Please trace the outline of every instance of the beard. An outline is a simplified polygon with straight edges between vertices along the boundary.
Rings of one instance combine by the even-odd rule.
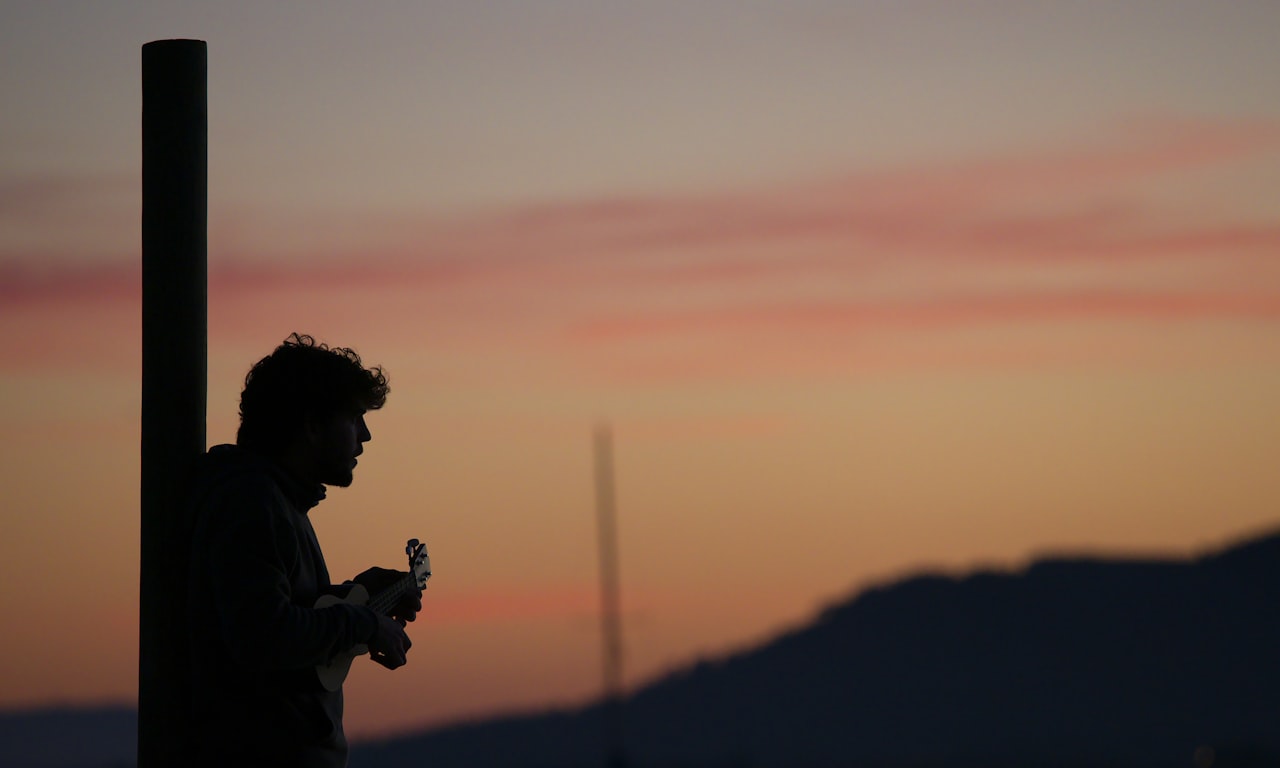
[[[329,462],[322,470],[320,482],[325,485],[337,487],[348,487],[353,483],[354,461],[349,458]]]

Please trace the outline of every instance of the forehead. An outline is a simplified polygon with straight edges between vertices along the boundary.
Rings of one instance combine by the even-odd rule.
[[[355,421],[362,418],[367,411],[365,408],[358,406],[350,406],[348,407],[339,407],[331,411],[325,416],[321,416],[322,419],[332,422],[338,423]]]
[[[330,402],[330,406],[333,410],[333,413],[344,416],[352,416],[361,415],[367,412],[367,404],[362,398],[345,398],[335,400]]]

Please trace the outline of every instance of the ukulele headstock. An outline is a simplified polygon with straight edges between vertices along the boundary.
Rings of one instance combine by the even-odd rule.
[[[408,540],[405,551],[409,562],[408,569],[414,580],[419,590],[423,589],[431,575],[431,566],[425,543],[420,543],[417,538]]]

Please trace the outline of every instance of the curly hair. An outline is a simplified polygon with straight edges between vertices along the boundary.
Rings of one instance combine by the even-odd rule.
[[[365,368],[358,354],[350,348],[330,347],[308,335],[293,333],[269,355],[256,362],[246,376],[239,407],[240,423],[236,439],[239,445],[270,453],[279,452],[303,431],[308,419],[324,418],[346,410],[376,410],[384,405],[389,389],[387,377],[381,366]]]

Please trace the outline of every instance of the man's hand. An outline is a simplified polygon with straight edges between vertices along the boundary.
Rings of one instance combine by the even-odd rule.
[[[353,580],[365,587],[372,596],[390,587],[398,581],[407,578],[409,574],[405,571],[399,571],[375,567],[367,570],[356,576]],[[408,622],[414,621],[422,606],[420,592],[415,588],[411,588],[403,595],[398,603],[391,609],[391,616],[399,622],[402,627]]]
[[[395,669],[405,664],[407,660],[407,652],[412,644],[404,630],[403,624],[399,621],[390,617],[379,615],[377,629],[368,642],[369,651],[372,659],[388,669]]]

